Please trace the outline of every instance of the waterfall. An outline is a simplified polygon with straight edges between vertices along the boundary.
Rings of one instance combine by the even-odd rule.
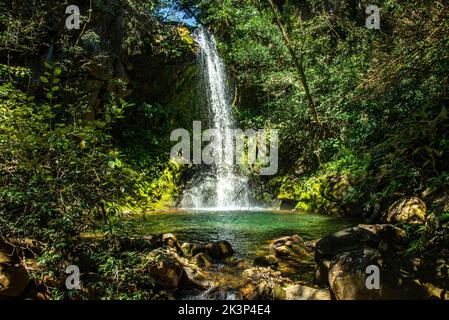
[[[224,64],[218,53],[213,35],[200,26],[195,38],[199,46],[199,59],[204,79],[213,128],[216,129],[213,152],[221,160],[213,166],[208,167],[207,172],[202,172],[192,180],[190,185],[185,192],[181,203],[183,207],[198,208],[231,209],[232,210],[249,208],[248,178],[241,174],[233,158],[234,152],[234,142],[232,133],[230,129],[234,128],[234,122],[233,112],[228,93],[226,73]]]

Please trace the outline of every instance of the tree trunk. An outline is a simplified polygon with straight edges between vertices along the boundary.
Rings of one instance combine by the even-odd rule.
[[[272,0],[268,0],[270,4],[276,22],[282,34],[285,43],[291,56],[295,66],[299,74],[301,83],[305,91],[306,96],[313,119],[317,124],[320,128],[324,130],[323,126],[320,121],[318,115],[315,104],[308,85],[305,74],[302,64],[296,54],[291,43],[287,33],[280,19],[280,14],[279,16],[278,10],[276,6]]]

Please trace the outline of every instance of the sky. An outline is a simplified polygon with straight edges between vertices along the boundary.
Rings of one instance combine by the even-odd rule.
[[[190,26],[197,26],[197,22],[195,18],[187,16],[185,12],[178,10],[174,8],[162,8],[158,10],[158,14],[162,17],[163,17],[165,21],[169,21],[180,22],[186,24]]]

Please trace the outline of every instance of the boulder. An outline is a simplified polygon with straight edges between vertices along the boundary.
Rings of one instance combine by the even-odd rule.
[[[285,292],[280,285],[267,282],[268,281],[262,281],[257,284],[251,283],[244,287],[240,289],[240,295],[243,300],[284,300],[286,296]]]
[[[228,241],[220,241],[215,243],[214,244],[212,250],[210,254],[211,257],[217,259],[221,259],[232,255],[234,252],[231,245]]]
[[[254,265],[261,266],[277,266],[278,264],[278,260],[275,255],[265,255],[263,256],[257,256],[254,260]]]
[[[170,248],[159,248],[154,250],[149,253],[149,257],[153,262],[149,264],[148,271],[155,280],[158,286],[162,288],[171,289],[177,288],[179,284],[184,271],[183,266],[184,265],[180,262],[181,258],[177,255],[176,251]]]
[[[388,223],[395,223],[418,224],[424,224],[426,220],[426,204],[418,197],[405,197],[392,204],[388,210],[387,218],[386,219]]]
[[[331,294],[329,290],[325,289],[318,289],[296,284],[298,285],[287,286],[289,287],[284,288],[286,295],[286,300],[331,300]]]
[[[204,253],[214,259],[222,259],[231,256],[234,252],[231,245],[228,241],[220,241],[218,242],[209,243],[201,244],[194,244],[191,251],[192,255],[195,255],[199,253]]]
[[[366,248],[343,253],[338,255],[332,260],[329,270],[329,280],[330,288],[335,298],[339,300],[373,300],[424,299],[427,297],[424,289],[412,279],[402,275],[401,271],[401,262],[399,258],[375,249]],[[379,267],[379,289],[366,287],[367,277],[373,274],[367,271],[367,267],[373,265]]]
[[[406,234],[404,230],[388,224],[366,225],[361,224],[356,227],[344,229],[331,235],[323,237],[315,243],[315,260],[317,263],[315,274],[315,283],[318,284],[328,285],[328,271],[330,267],[331,260],[337,255],[343,253],[366,248],[371,248],[385,250],[401,248]]]
[[[290,246],[294,244],[298,244],[303,245],[305,244],[304,240],[298,235],[294,235],[290,236],[287,236],[276,239],[272,241],[272,246],[287,244]]]
[[[29,283],[29,277],[27,272],[25,268],[21,263],[19,258],[17,255],[17,250],[6,242],[0,239],[0,296],[7,297],[17,297],[21,295],[25,290]]]
[[[161,235],[162,244],[167,246],[174,247],[177,241],[177,239],[175,235],[171,233],[166,233]]]
[[[204,290],[209,288],[213,285],[212,284],[207,275],[207,274],[198,268],[195,268],[195,266],[184,266],[184,272],[181,280],[183,284],[189,288],[193,288],[202,289]]]
[[[298,235],[294,235],[292,236],[288,236],[276,239],[272,241],[272,249],[274,250],[276,257],[285,258],[289,258],[297,256],[304,254],[307,249],[306,248],[304,240]]]
[[[90,72],[92,76],[98,79],[103,80],[108,80],[113,78],[114,74],[114,58],[110,55],[106,53],[102,53],[97,55],[93,58],[92,64],[90,66]]]
[[[199,267],[204,267],[208,268],[212,266],[213,264],[212,258],[207,255],[207,254],[200,252],[191,258],[191,263]]]
[[[324,258],[331,258],[337,254],[348,251],[360,249],[368,245],[377,247],[379,240],[368,230],[364,228],[355,227],[353,228],[347,228],[322,238],[315,244],[315,258],[318,263]]]
[[[192,255],[192,245],[189,243],[185,242],[180,245],[180,249],[182,253],[183,256],[187,257],[191,257]]]
[[[288,258],[294,256],[295,254],[292,250],[291,248],[286,245],[281,245],[277,246],[273,246],[273,249],[275,253],[276,257],[284,258]]]

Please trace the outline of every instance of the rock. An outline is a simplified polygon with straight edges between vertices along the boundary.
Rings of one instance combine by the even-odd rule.
[[[228,241],[219,241],[218,243],[214,243],[213,248],[211,253],[211,257],[217,259],[221,259],[232,255],[234,252],[231,245]]]
[[[285,245],[281,245],[279,246],[273,247],[273,249],[275,252],[276,257],[287,258],[294,256],[294,252],[287,246]]]
[[[315,244],[315,258],[318,263],[323,257],[331,258],[337,254],[348,251],[360,249],[367,245],[371,245],[377,247],[379,240],[368,230],[364,228],[355,227],[353,228],[347,228],[322,238]]]
[[[24,266],[20,262],[20,260],[16,253],[16,249],[5,242],[0,238],[0,296],[9,297],[17,297],[21,295],[25,290],[29,283],[29,277],[27,272]]]
[[[314,252],[315,250],[316,243],[321,239],[314,239],[316,240],[311,240],[306,242],[305,245],[305,249],[310,252]]]
[[[105,53],[103,53],[96,56],[95,56],[90,67],[90,72],[92,76],[98,79],[103,80],[107,80],[112,79],[114,75],[114,71],[113,58],[109,55]]]
[[[332,261],[329,270],[329,282],[331,290],[335,298],[339,300],[348,300],[411,299],[424,299],[427,297],[424,289],[410,278],[404,276],[400,273],[401,265],[400,259],[375,249],[371,249],[367,248],[343,253],[335,257]],[[380,271],[380,280],[379,278],[380,289],[368,289],[366,285],[367,277],[372,273],[366,274],[366,268],[371,265],[378,266]]]
[[[231,256],[234,252],[231,245],[228,241],[220,241],[218,242],[202,244],[196,244],[192,246],[192,255],[195,255],[199,253],[204,253],[214,259],[222,259]]]
[[[324,259],[319,262],[317,262],[317,264],[314,275],[313,283],[318,285],[322,285],[329,286],[328,277],[329,268],[330,264],[330,260]]]
[[[157,247],[155,241],[151,235],[147,235],[149,236],[137,237],[122,237],[117,239],[118,244],[121,250],[126,251],[142,251],[150,249],[153,249]]]
[[[263,281],[257,284],[251,283],[244,287],[240,289],[240,295],[243,300],[284,300],[286,296],[285,292],[280,285],[276,284],[268,283],[267,281]]]
[[[387,219],[386,217],[387,222],[392,223],[420,224],[424,224],[426,219],[426,204],[418,197],[405,197],[392,204],[388,210]]]
[[[409,270],[420,279],[420,282],[425,283],[433,283],[436,287],[449,288],[449,274],[448,270],[449,260],[449,250],[443,247],[436,247],[423,253],[417,254],[405,261],[407,264],[407,270]]]
[[[286,295],[286,300],[331,300],[331,294],[329,290],[325,289],[317,289],[301,285],[294,285],[284,288]]]
[[[432,201],[431,205],[437,213],[438,212],[444,212],[449,211],[449,195],[445,195],[441,197],[439,197],[437,198]]]
[[[393,249],[394,250],[402,250],[405,240],[406,235],[406,231],[395,226],[390,224],[382,224],[368,225],[360,224],[357,228],[368,230],[372,235],[374,239],[375,237],[378,242],[377,248],[386,251]]]
[[[148,271],[150,274],[156,281],[158,285],[163,288],[172,289],[177,288],[179,284],[184,271],[183,265],[180,261],[180,257],[178,257],[176,252],[172,249],[159,248],[154,250],[149,253],[149,258],[156,261],[153,263],[149,264],[149,268]]]
[[[376,225],[359,225],[356,227],[345,229],[323,238],[316,242],[315,247],[315,259],[317,266],[315,273],[315,283],[320,284],[328,284],[328,272],[331,260],[337,255],[346,252],[368,248],[380,249],[385,250],[400,247],[406,234],[404,230],[398,228],[392,225],[384,224]]]
[[[277,266],[278,264],[278,260],[275,255],[265,255],[263,256],[259,256],[254,259],[254,264],[258,266]]]
[[[246,279],[258,281],[262,280],[260,279],[265,279],[280,275],[280,272],[275,272],[269,268],[265,267],[253,267],[246,269],[242,272],[241,276]]]
[[[192,263],[197,266],[201,267],[205,267],[208,268],[213,265],[213,263],[212,258],[207,255],[204,253],[199,253],[192,257],[191,262]]]
[[[183,256],[187,257],[191,257],[192,255],[192,245],[189,243],[185,242],[180,245],[180,249],[183,255]]]
[[[304,240],[298,235],[294,235],[290,236],[287,236],[276,239],[272,241],[272,246],[287,244],[290,246],[294,244],[298,244],[303,245],[305,244]]]
[[[280,204],[279,209],[282,210],[294,210],[297,204],[298,204],[298,200],[288,199],[280,199]]]
[[[209,280],[207,276],[203,271],[198,268],[188,266],[184,266],[184,271],[182,279],[183,284],[190,288],[207,289],[212,285],[211,281]]]
[[[390,224],[358,224],[358,228],[367,230],[368,231],[375,236],[376,236],[381,240],[389,241],[393,242],[397,241],[401,242],[406,236],[406,232],[402,229]]]
[[[272,243],[272,247],[277,257],[286,258],[290,258],[295,256],[302,255],[305,251],[305,243],[303,239],[298,235],[294,235],[292,236],[288,236],[276,239]]]
[[[175,235],[171,233],[165,233],[167,234],[162,234],[161,238],[162,242],[162,244],[167,246],[174,247],[177,241],[177,239]]]
[[[258,300],[258,294],[256,289],[256,285],[255,285],[251,283],[246,286],[240,289],[240,293],[242,301],[243,300]]]

